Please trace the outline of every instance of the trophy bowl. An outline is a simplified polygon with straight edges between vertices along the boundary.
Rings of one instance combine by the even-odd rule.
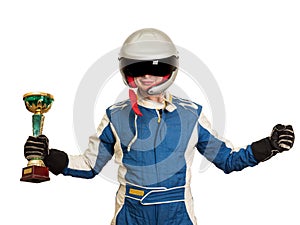
[[[29,92],[31,93],[24,94],[23,99],[27,110],[35,114],[42,114],[48,112],[50,109],[54,100],[54,98],[51,94],[42,92]]]

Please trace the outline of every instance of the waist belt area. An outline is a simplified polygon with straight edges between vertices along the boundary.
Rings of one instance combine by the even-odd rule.
[[[185,191],[185,186],[174,187],[170,188],[162,187],[146,187],[138,186],[130,184],[126,184],[126,192],[125,197],[133,199],[138,201],[143,205],[148,205],[163,204],[177,202],[184,201]]]

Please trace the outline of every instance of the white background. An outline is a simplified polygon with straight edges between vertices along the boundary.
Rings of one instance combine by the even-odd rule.
[[[26,166],[26,161],[23,157],[23,146],[31,130],[31,114],[26,111],[22,99],[23,94],[32,91],[44,91],[55,95],[55,101],[50,112],[46,114],[44,133],[49,137],[51,147],[61,149],[71,154],[79,153],[73,129],[73,104],[78,85],[86,72],[96,60],[108,52],[120,46],[128,35],[139,28],[154,27],[162,30],[168,34],[176,44],[185,48],[197,55],[208,67],[213,74],[223,94],[226,110],[226,128],[224,136],[239,147],[268,136],[276,123],[292,123],[297,136],[300,112],[298,104],[299,86],[296,80],[300,73],[300,39],[299,26],[300,18],[298,1],[288,0],[263,0],[241,1],[236,0],[184,1],[136,1],[31,1],[12,1],[0,2],[0,27],[1,121],[1,161],[0,224],[109,224],[114,212],[114,197],[118,186],[100,176],[90,180],[51,175],[51,181],[39,184],[19,182],[22,168]],[[199,224],[205,225],[226,224],[299,224],[299,189],[300,153],[296,141],[295,146],[290,152],[282,154],[254,168],[248,168],[241,172],[226,175],[221,171],[212,166],[204,172],[199,172],[201,157],[196,154],[193,169],[193,183],[192,187],[195,203],[195,210]],[[97,114],[94,120],[100,120],[102,116]],[[181,83],[183,89],[190,88]]]

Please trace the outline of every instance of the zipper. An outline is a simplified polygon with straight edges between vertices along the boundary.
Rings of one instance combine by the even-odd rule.
[[[154,147],[154,157],[155,161],[156,177],[157,178],[156,185],[157,185],[159,181],[159,172],[157,166],[157,140],[160,129],[160,125],[162,117],[162,109],[156,109],[157,117],[157,122],[158,124],[157,129],[155,134]],[[155,205],[155,216],[156,224],[158,224],[159,223],[158,218],[158,205]]]
[[[157,119],[158,124],[155,135],[154,144],[154,156],[155,164],[156,172],[157,182],[158,184],[158,180],[159,172],[157,166],[156,167],[157,161],[157,141],[161,141],[159,140],[157,140],[161,125],[162,113],[162,109],[156,109],[157,117],[158,115],[158,121]]]
[[[160,109],[156,109],[157,117],[158,117],[157,122],[160,123],[161,121],[162,114],[162,110]]]

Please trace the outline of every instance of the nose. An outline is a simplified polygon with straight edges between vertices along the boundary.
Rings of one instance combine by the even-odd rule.
[[[146,74],[141,77],[148,78],[153,77],[151,76],[153,75]]]

